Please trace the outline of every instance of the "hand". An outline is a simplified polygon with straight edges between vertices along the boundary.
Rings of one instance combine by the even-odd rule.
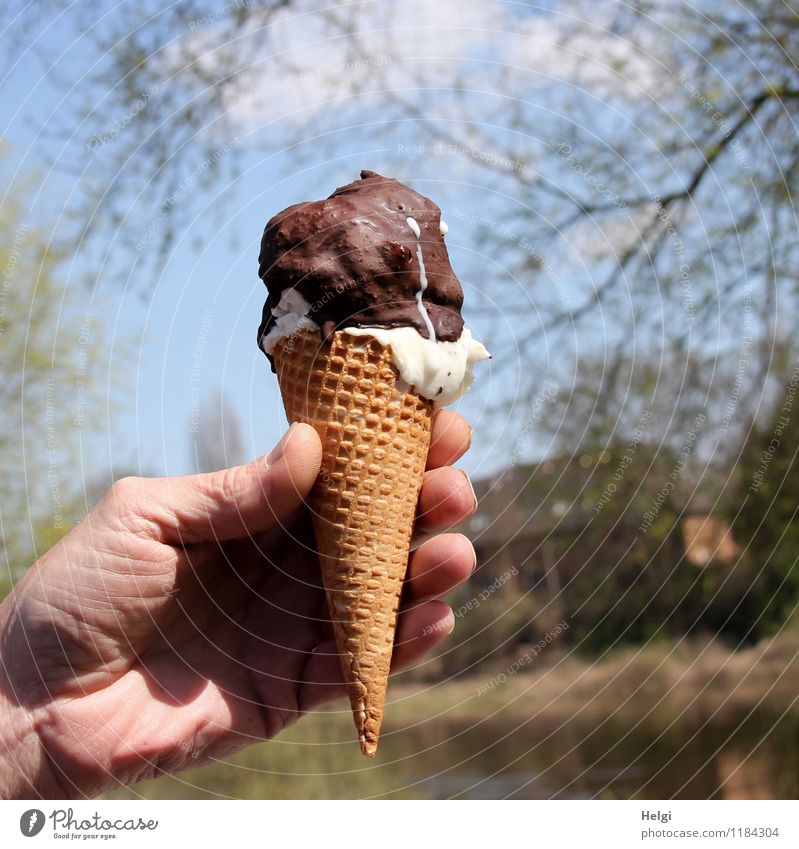
[[[179,478],[120,480],[82,521],[31,568],[0,608],[0,796],[92,796],[119,783],[130,783],[220,757],[274,735],[312,709],[345,693],[323,592],[308,510],[302,505],[320,469],[321,444],[313,428],[295,424],[266,459],[216,473]],[[437,598],[467,579],[476,559],[469,540],[459,534],[442,534],[424,542],[412,554],[396,639],[394,670],[411,665],[453,629],[453,611]],[[471,429],[459,415],[443,410],[436,415],[416,530],[427,534],[462,521],[476,509],[473,491],[464,472],[447,467],[468,449]]]

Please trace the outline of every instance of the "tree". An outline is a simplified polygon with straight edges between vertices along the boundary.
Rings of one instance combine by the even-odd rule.
[[[94,371],[101,345],[101,330],[91,315],[80,311],[80,293],[58,284],[56,269],[59,257],[50,250],[39,229],[23,220],[18,204],[8,198],[0,207],[0,371],[4,376],[0,389],[0,461],[5,473],[0,519],[0,573],[5,587],[70,528],[74,520],[85,510],[80,477],[80,443],[103,427],[97,415],[97,389]]]
[[[209,472],[244,463],[247,459],[242,437],[240,422],[235,412],[228,402],[222,389],[220,389],[208,398],[196,418],[191,424],[193,455],[191,461],[197,472]]]
[[[736,538],[743,548],[742,561],[746,570],[746,583],[738,588],[738,599],[731,623],[742,639],[753,640],[781,629],[795,612],[799,599],[799,396],[799,361],[792,370],[785,375],[780,396],[772,407],[770,417],[751,431],[738,466],[736,496],[731,515]]]

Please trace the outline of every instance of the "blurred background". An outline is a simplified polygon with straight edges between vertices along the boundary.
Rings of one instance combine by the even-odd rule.
[[[114,797],[796,798],[799,788],[799,474],[799,345],[797,341],[799,244],[794,194],[799,190],[799,4],[793,0],[540,2],[381,0],[325,4],[299,0],[81,0],[6,0],[0,12],[1,127],[0,284],[0,457],[6,474],[0,523],[2,593],[122,475],[184,474],[238,463],[272,447],[286,425],[275,380],[255,343],[264,293],[255,271],[264,221],[290,203],[323,197],[367,168],[405,181],[441,205],[453,267],[464,283],[466,321],[495,355],[456,407],[474,423],[476,438],[464,464],[475,480],[481,508],[463,530],[475,542],[480,562],[470,582],[451,599],[458,627],[439,653],[394,680],[378,760],[366,763],[356,751],[348,706],[337,706],[226,762],[113,792]]]

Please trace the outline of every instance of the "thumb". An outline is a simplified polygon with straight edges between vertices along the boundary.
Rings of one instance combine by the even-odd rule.
[[[320,470],[322,455],[321,442],[315,430],[307,424],[293,424],[273,450],[266,455],[248,464],[211,473],[161,480],[159,484],[160,492],[154,493],[160,516],[150,515],[165,531],[168,543],[185,544],[209,540],[227,540],[243,537],[263,531],[277,524],[295,510],[308,494]]]

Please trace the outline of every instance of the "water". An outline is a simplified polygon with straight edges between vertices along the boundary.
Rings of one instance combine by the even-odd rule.
[[[415,776],[402,788],[411,795],[438,798],[484,799],[581,799],[594,798],[689,799],[796,798],[799,779],[799,723],[756,713],[741,717],[709,718],[704,722],[688,724],[675,719],[670,728],[654,733],[622,727],[605,720],[589,726],[568,720],[557,729],[505,728],[489,721],[458,730],[453,728],[450,736],[437,744],[418,735],[414,744],[403,734],[384,742],[383,757],[397,757],[397,767],[415,761]],[[401,739],[405,751],[398,752]]]

